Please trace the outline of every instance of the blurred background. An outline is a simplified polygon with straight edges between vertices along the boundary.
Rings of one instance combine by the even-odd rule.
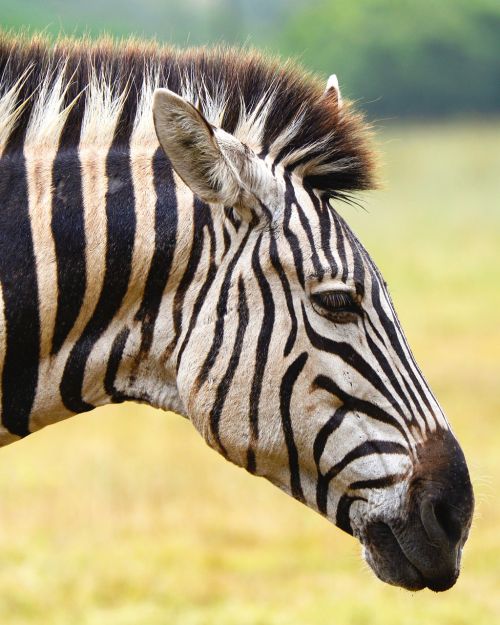
[[[307,68],[323,74],[338,73],[343,94],[355,99],[376,127],[384,189],[361,197],[363,209],[338,205],[384,273],[415,355],[450,419],[468,459],[477,497],[476,518],[457,585],[445,594],[411,593],[379,583],[361,560],[357,542],[267,483],[237,469],[209,450],[186,420],[132,404],[100,409],[52,427],[0,451],[0,620],[11,625],[32,624],[57,625],[352,625],[492,625],[500,620],[500,392],[500,0],[165,0],[0,0],[0,17],[3,28],[96,36],[105,31],[118,36],[135,35],[183,45],[226,42],[259,47],[285,57],[294,56]]]

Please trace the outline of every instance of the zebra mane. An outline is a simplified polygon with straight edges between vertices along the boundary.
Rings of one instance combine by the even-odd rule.
[[[305,184],[333,197],[344,197],[353,191],[374,187],[374,158],[370,146],[368,126],[347,101],[339,108],[335,91],[326,92],[320,80],[291,63],[268,58],[253,50],[241,50],[225,47],[180,49],[131,39],[119,43],[108,38],[92,41],[88,39],[63,39],[52,43],[42,36],[26,37],[0,33],[0,153],[42,144],[73,145],[103,145],[126,146],[131,142],[156,142],[152,120],[152,95],[156,87],[168,87],[197,106],[210,123],[221,127],[262,155],[269,155],[273,161],[302,177]]]

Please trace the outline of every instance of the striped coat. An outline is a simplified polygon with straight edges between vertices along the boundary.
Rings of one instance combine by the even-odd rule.
[[[248,53],[221,49],[180,51],[136,44],[61,42],[52,47],[39,38],[29,41],[4,37],[0,43],[0,295],[1,443],[6,444],[59,420],[110,402],[139,401],[186,415],[210,445],[232,462],[268,479],[357,537],[364,546],[366,559],[380,579],[409,588],[447,589],[455,582],[472,515],[473,497],[465,460],[446,419],[411,354],[381,274],[334,204],[374,185],[374,160],[365,123],[342,98],[334,76],[322,90],[316,79],[295,68]]]

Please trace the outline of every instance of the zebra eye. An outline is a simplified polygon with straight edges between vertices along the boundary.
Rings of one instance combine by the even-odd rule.
[[[354,315],[360,313],[360,307],[353,297],[351,293],[344,291],[335,291],[331,290],[313,294],[311,298],[313,306],[318,313],[331,318],[335,321],[351,321]]]

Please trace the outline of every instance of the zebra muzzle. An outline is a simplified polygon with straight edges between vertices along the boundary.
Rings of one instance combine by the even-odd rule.
[[[418,590],[426,587],[437,592],[447,590],[455,584],[459,575],[462,550],[470,529],[474,505],[474,498],[468,471],[462,451],[450,432],[439,432],[433,439],[429,439],[418,452],[418,460],[408,492],[407,511],[402,510],[399,517],[369,523],[365,529],[362,541],[366,550],[366,559],[375,572],[383,581],[412,590]]]

